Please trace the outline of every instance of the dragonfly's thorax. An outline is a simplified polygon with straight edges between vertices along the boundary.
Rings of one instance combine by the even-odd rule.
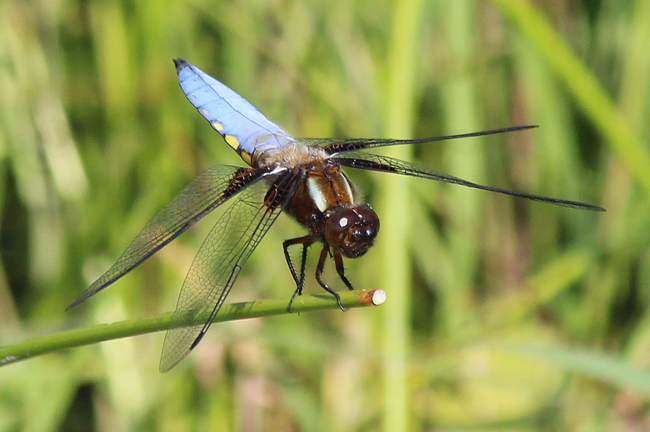
[[[260,167],[273,165],[277,165],[289,168],[294,168],[300,165],[304,165],[308,162],[320,163],[329,156],[322,148],[306,145],[291,139],[281,147],[265,148],[261,147],[253,153],[252,166],[256,167]]]
[[[363,255],[372,244],[379,228],[379,219],[372,209],[366,205],[360,206],[356,203],[354,187],[347,176],[336,163],[328,159],[314,161],[308,165],[297,166],[297,170],[303,169],[303,177],[286,209],[297,221],[309,229],[312,235],[338,250],[348,257],[353,258]]]

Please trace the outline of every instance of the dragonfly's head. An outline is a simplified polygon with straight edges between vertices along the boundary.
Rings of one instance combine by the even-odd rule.
[[[349,258],[355,258],[364,255],[372,245],[379,229],[379,218],[370,206],[365,205],[360,207],[336,207],[327,214],[324,229],[324,235],[328,244],[340,250],[343,255]]]

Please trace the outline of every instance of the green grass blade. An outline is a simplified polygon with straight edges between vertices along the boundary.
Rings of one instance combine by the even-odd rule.
[[[156,316],[105,324],[64,332],[39,338],[8,346],[0,347],[0,367],[65,348],[71,348],[120,338],[167,330],[172,316],[171,312]],[[227,321],[262,317],[266,316],[287,314],[287,299],[225,304],[213,322],[223,322]],[[381,290],[371,290],[367,291],[352,291],[340,293],[341,303],[347,308],[354,308],[382,304],[385,298],[385,293]],[[291,307],[291,313],[296,313],[319,310],[335,309],[339,307],[334,297],[326,295],[296,297]],[[203,324],[210,314],[201,314],[194,318],[188,325]]]

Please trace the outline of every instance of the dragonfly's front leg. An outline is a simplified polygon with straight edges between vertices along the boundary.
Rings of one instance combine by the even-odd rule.
[[[339,276],[349,290],[354,290],[350,282],[345,275],[345,270],[344,268],[343,259],[341,254],[337,249],[334,253],[334,258],[336,270]]]
[[[347,309],[343,307],[342,302],[341,304],[340,296],[327,285],[322,281],[322,274],[324,269],[324,265],[330,250],[329,249],[329,245],[325,244],[322,250],[320,255],[319,260],[316,271],[316,279],[323,289],[324,289],[335,297],[339,306],[342,311],[346,311]],[[347,281],[344,277],[344,282]]]
[[[283,244],[283,248],[286,260],[297,287],[287,307],[287,312],[289,312],[292,304],[296,296],[302,294],[304,286],[306,263],[308,249],[314,242],[313,236],[307,236],[286,240]],[[297,244],[302,244],[303,248],[301,258],[300,273],[299,277],[296,271],[293,262],[289,253],[289,247]]]

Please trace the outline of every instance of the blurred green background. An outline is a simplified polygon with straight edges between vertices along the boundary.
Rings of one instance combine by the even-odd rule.
[[[650,0],[633,1],[415,0],[302,1],[286,0],[177,1],[173,0],[2,0],[0,8],[0,346],[66,330],[172,311],[186,271],[217,215],[207,218],[116,284],[70,312],[63,311],[85,287],[109,267],[148,220],[198,173],[216,164],[243,164],[186,100],[179,87],[171,58],[183,57],[230,86],[295,136],[407,138],[466,132],[525,124],[540,124],[539,130],[392,149],[393,154],[478,183],[602,205],[608,213],[583,212],[420,180],[349,172],[383,221],[377,244],[364,258],[346,261],[348,276],[358,289],[384,288],[388,303],[376,308],[308,313],[215,325],[196,350],[167,375],[157,373],[163,333],[146,335],[56,353],[0,368],[0,431],[395,431],[406,430],[577,431],[648,430],[650,390],[650,241],[650,159],[648,155],[648,83],[650,74]],[[281,217],[245,267],[228,301],[291,297],[294,286],[281,252],[281,241],[303,233],[288,217]],[[317,254],[312,252],[307,292],[321,293],[312,278]]]

